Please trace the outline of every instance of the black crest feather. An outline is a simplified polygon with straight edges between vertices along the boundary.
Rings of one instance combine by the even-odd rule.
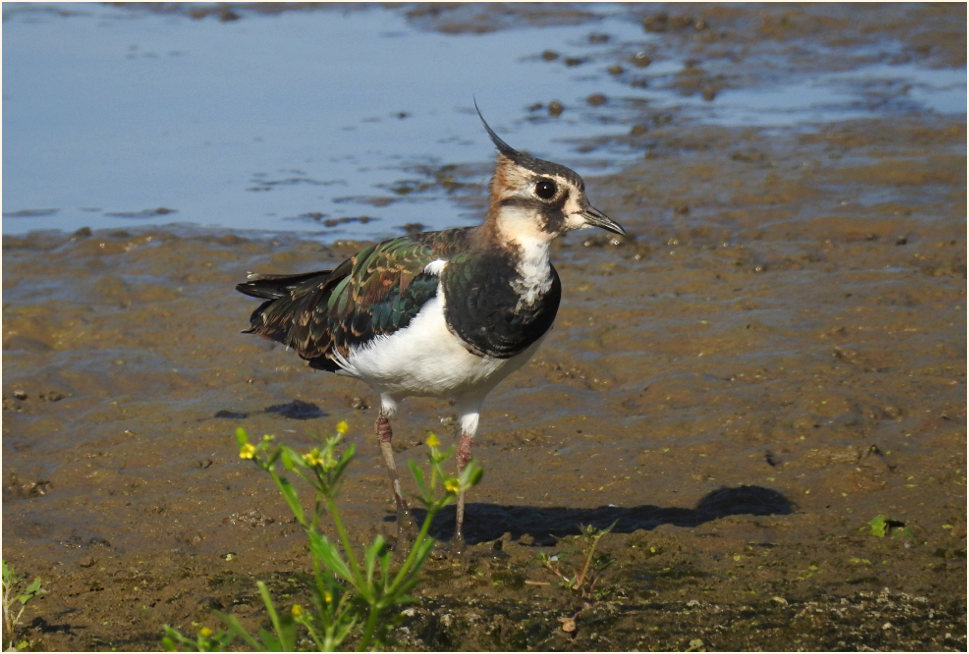
[[[474,106],[482,123],[494,144],[500,153],[518,165],[528,169],[540,175],[558,175],[570,179],[581,184],[581,178],[572,170],[559,164],[530,156],[513,148],[497,135],[485,120],[475,99]]]

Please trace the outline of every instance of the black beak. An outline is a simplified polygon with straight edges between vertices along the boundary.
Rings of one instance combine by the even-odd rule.
[[[621,226],[597,209],[590,206],[581,213],[589,226],[598,227],[622,236],[626,235],[625,231]]]

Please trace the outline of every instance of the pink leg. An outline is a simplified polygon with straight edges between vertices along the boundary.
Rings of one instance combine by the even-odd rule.
[[[392,432],[388,418],[381,412],[376,422],[376,431],[380,448],[392,485],[397,511],[398,531],[405,527],[405,523],[409,523],[410,512],[402,492],[402,488],[391,443],[392,439]]]
[[[454,538],[454,549],[458,554],[465,549],[465,542],[463,534],[463,527],[465,503],[464,490],[461,490],[458,495],[456,507],[456,520]],[[472,438],[471,434],[462,430],[456,454],[459,473],[463,471],[471,460],[471,448]]]

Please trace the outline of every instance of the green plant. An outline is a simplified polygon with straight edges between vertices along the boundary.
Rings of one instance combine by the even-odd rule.
[[[553,555],[541,553],[542,563],[561,580],[563,586],[568,588],[577,593],[584,599],[592,599],[595,585],[599,578],[600,574],[611,562],[611,558],[604,556],[596,557],[596,549],[601,538],[611,531],[615,523],[604,529],[599,529],[593,526],[580,527],[582,538],[586,544],[584,561],[581,568],[576,572],[570,575],[563,572],[559,563],[568,555],[568,551]]]
[[[357,555],[336,501],[342,477],[355,452],[351,444],[340,453],[336,450],[348,426],[342,421],[336,426],[337,435],[321,440],[320,446],[301,454],[266,435],[254,445],[243,428],[236,431],[240,457],[251,460],[272,479],[299,524],[304,528],[313,569],[313,583],[308,587],[313,606],[292,605],[289,611],[278,611],[265,583],[256,582],[272,629],[261,629],[257,637],[249,633],[234,616],[215,611],[227,629],[217,632],[203,628],[194,640],[166,625],[163,643],[170,651],[180,647],[202,651],[221,651],[238,637],[254,650],[291,651],[309,646],[317,651],[335,651],[352,637],[358,650],[384,649],[391,622],[387,617],[391,611],[414,600],[409,594],[420,581],[419,574],[435,542],[428,534],[434,516],[461,492],[475,485],[481,479],[482,469],[472,461],[458,477],[447,477],[442,467],[454,451],[440,452],[438,438],[432,433],[427,440],[430,475],[427,479],[417,465],[409,462],[419,490],[418,498],[428,511],[414,542],[399,553],[397,565],[384,537],[379,535]],[[315,496],[313,511],[306,511],[292,482],[279,471],[279,466],[297,476],[313,489]],[[334,540],[323,533],[322,523],[327,516],[337,536]]]
[[[914,537],[914,530],[904,522],[881,514],[879,514],[867,523],[873,536],[883,538],[887,536],[896,537],[900,536],[907,537]]]
[[[602,572],[612,561],[611,557],[602,555],[596,556],[596,550],[600,540],[616,526],[614,521],[610,526],[604,529],[599,529],[591,525],[581,527],[581,537],[585,544],[585,555],[581,568],[570,574],[563,571],[561,563],[570,554],[568,550],[555,554],[540,553],[541,559],[544,566],[558,577],[562,586],[577,594],[583,601],[582,607],[569,616],[558,618],[564,632],[573,632],[576,628],[576,622],[582,612],[592,607],[595,601],[599,599],[595,592],[595,586]]]
[[[169,625],[164,625],[165,635],[162,640],[167,650],[172,651],[180,649],[187,651],[198,651],[202,652],[223,651],[235,638],[235,632],[223,630],[217,633],[205,626],[199,629],[197,636],[194,640],[184,635]]]
[[[0,560],[0,567],[2,567],[2,591],[3,631],[2,645],[4,650],[13,649],[23,649],[31,644],[26,641],[17,641],[17,632],[22,616],[27,604],[39,595],[48,593],[41,586],[41,577],[35,577],[33,581],[24,586],[25,576],[16,573],[12,567],[7,565],[6,561]]]

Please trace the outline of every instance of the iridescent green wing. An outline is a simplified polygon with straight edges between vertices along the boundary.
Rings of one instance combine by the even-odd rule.
[[[364,344],[376,337],[406,327],[427,301],[436,295],[439,278],[435,271],[426,272],[427,265],[439,259],[446,260],[467,246],[468,230],[459,229],[388,240],[366,248],[332,270],[296,275],[272,275],[255,277],[237,287],[242,293],[267,299],[252,315],[250,332],[259,334],[290,346],[315,367],[336,371],[335,355],[347,356],[351,347]]]
[[[388,334],[407,326],[424,304],[437,293],[438,275],[424,271],[427,265],[445,255],[431,240],[402,237],[368,247],[349,260],[349,269],[329,295],[327,302],[327,328],[332,335],[335,347],[344,355],[351,346],[362,344],[381,334]]]

